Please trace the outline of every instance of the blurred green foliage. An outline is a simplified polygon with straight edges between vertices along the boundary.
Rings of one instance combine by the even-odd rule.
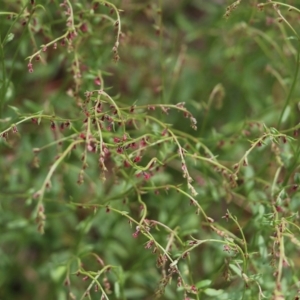
[[[273,2],[211,0],[149,1],[60,1],[56,0],[12,1],[4,0],[0,12],[0,130],[2,137],[0,144],[1,163],[0,190],[0,299],[146,299],[152,299],[162,291],[161,299],[295,299],[299,293],[299,191],[299,87],[298,82],[299,46],[297,1]],[[107,116],[113,119],[111,129],[94,127],[93,115],[101,100],[105,109],[101,125],[110,126]],[[103,156],[108,172],[101,170],[102,142],[107,145],[111,155]],[[124,140],[140,143],[142,137],[151,137],[142,141],[144,146],[137,150]],[[141,169],[157,157],[157,165]],[[55,166],[50,182],[44,180]],[[125,167],[124,160],[131,160],[130,168]],[[192,129],[193,121],[197,120],[197,130]],[[141,164],[133,159],[141,155]],[[193,185],[189,188],[189,174]],[[88,91],[97,91],[88,97]],[[130,124],[123,127],[123,120]]]

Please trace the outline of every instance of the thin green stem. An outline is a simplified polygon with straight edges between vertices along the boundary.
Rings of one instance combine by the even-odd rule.
[[[291,86],[287,97],[283,108],[280,115],[277,126],[278,130],[279,129],[282,122],[283,117],[286,110],[291,100],[291,98],[295,88],[298,76],[299,69],[300,55],[300,43],[298,40],[298,46],[297,55],[295,72],[292,84]]]

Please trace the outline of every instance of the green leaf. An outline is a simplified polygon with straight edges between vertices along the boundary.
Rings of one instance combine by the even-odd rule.
[[[270,132],[273,134],[279,134],[278,130],[273,127],[270,127]]]
[[[17,229],[26,227],[28,224],[28,220],[24,219],[17,219],[19,220],[14,220],[8,223],[7,226],[8,229]]]
[[[52,281],[59,282],[66,272],[67,271],[67,267],[65,266],[58,266],[58,267],[51,269],[50,274],[51,278],[54,280]]]
[[[294,181],[296,184],[300,184],[300,173],[295,173],[294,176]]]
[[[40,8],[44,10],[45,11],[46,11],[45,7],[43,5],[39,4],[37,4],[36,6],[35,4],[35,9],[38,8]]]
[[[7,36],[6,41],[5,39],[4,45],[8,43],[14,39],[14,34],[13,33],[9,33]]]
[[[299,39],[295,36],[290,36],[285,39],[289,40],[297,40]]]
[[[203,280],[196,283],[196,287],[200,289],[205,287],[211,285],[212,281],[213,280],[205,279],[207,280]]]
[[[209,288],[208,288],[204,290],[204,293],[209,296],[214,296],[212,297],[221,295],[225,292],[224,291],[220,289],[220,290],[213,289]]]
[[[229,266],[233,271],[235,273],[239,276],[241,276],[242,271],[235,265],[233,264],[229,264]]]
[[[115,282],[114,285],[114,291],[117,299],[118,298],[120,297],[120,287],[119,282]]]
[[[287,106],[283,114],[282,121],[283,122],[285,122],[288,118],[291,112],[291,107],[289,106]]]
[[[8,105],[8,107],[12,109],[16,114],[20,115],[19,110],[20,109],[14,106]]]

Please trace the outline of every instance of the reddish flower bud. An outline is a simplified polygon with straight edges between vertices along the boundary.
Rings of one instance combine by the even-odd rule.
[[[101,85],[101,81],[99,77],[96,77],[94,80],[95,85],[101,86],[99,85]]]
[[[147,143],[145,138],[144,137],[140,143],[140,146],[143,147],[147,146]]]
[[[122,147],[118,147],[117,149],[117,153],[121,154],[122,152],[123,154],[123,148]]]
[[[83,32],[87,32],[88,30],[87,24],[85,23],[84,23],[80,26],[80,30]]]
[[[97,108],[96,109],[97,113],[101,113],[102,111],[102,107],[101,103],[98,103]]]
[[[141,157],[140,156],[136,156],[134,159],[135,164],[136,163],[141,161]]]
[[[130,165],[128,161],[126,159],[123,164],[125,168],[126,168],[130,167]]]
[[[197,293],[197,289],[193,284],[191,287],[191,291],[195,293]]]
[[[131,235],[135,238],[137,238],[139,236],[140,232],[139,230],[138,230]]]
[[[66,286],[69,286],[70,285],[70,281],[69,278],[66,278],[64,282],[65,287]]]
[[[151,174],[150,174],[146,172],[144,172],[143,175],[145,180],[149,180],[151,178]]]
[[[166,127],[162,132],[161,135],[164,136],[168,133],[168,131]]]
[[[153,239],[152,241],[151,239],[150,242],[149,240],[145,246],[145,249],[151,249],[154,243]]]
[[[31,62],[29,62],[27,66],[28,68],[28,70],[31,74],[33,71],[33,66]]]

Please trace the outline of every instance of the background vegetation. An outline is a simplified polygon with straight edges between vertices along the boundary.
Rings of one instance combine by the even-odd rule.
[[[0,299],[155,299],[299,299],[299,191],[299,88],[298,79],[299,57],[299,1],[232,1],[218,0],[144,1],[30,0],[10,1],[4,0],[0,12],[0,134],[1,171],[0,182],[0,269]]]

